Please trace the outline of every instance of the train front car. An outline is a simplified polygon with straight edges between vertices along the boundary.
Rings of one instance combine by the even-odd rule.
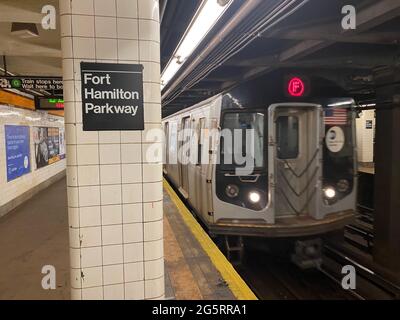
[[[213,211],[214,224],[209,225],[211,233],[233,236],[253,236],[272,238],[290,238],[295,240],[296,246],[293,260],[302,267],[312,266],[320,262],[321,236],[337,232],[342,233],[344,226],[352,221],[354,217],[356,197],[356,163],[354,105],[353,99],[336,98],[328,98],[334,96],[344,96],[344,92],[329,81],[308,77],[279,73],[274,77],[270,76],[249,82],[236,88],[222,96],[220,115],[220,137],[218,147],[219,160],[215,168]]]

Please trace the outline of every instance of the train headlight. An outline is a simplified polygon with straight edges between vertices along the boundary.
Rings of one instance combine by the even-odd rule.
[[[229,198],[234,198],[238,196],[239,192],[239,187],[235,185],[231,184],[227,186],[225,190],[226,194]]]
[[[254,191],[252,192],[250,192],[249,195],[249,200],[253,203],[258,203],[260,201],[261,197],[259,193]]]
[[[338,191],[343,192],[345,192],[349,190],[350,186],[350,185],[349,181],[345,179],[342,179],[338,181],[337,186]]]
[[[336,192],[334,188],[332,187],[326,187],[324,190],[324,194],[327,199],[334,199],[336,196]]]

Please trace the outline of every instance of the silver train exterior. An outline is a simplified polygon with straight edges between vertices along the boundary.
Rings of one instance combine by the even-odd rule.
[[[162,119],[166,137],[164,174],[188,201],[198,217],[213,235],[285,238],[318,236],[340,230],[354,219],[357,181],[356,174],[355,117],[352,111],[354,100],[346,98],[328,98],[332,95],[344,97],[345,92],[326,80],[302,75],[304,90],[301,95],[294,97],[287,93],[288,79],[294,79],[286,72],[244,83],[235,88]],[[260,146],[255,148],[254,172],[241,175],[241,165],[224,164],[224,157],[234,152],[224,145],[225,139],[220,133],[225,129],[245,129],[255,130],[254,144]],[[181,147],[188,140],[194,161],[185,164],[174,162],[183,151]],[[193,130],[191,134],[182,134],[189,128]],[[200,161],[202,157],[208,159],[207,164]],[[209,141],[208,147],[204,148],[205,141]],[[208,132],[216,132],[212,138]]]

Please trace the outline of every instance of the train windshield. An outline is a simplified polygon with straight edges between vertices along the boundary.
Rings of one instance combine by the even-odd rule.
[[[256,170],[262,169],[265,165],[264,143],[265,125],[265,114],[260,112],[229,112],[224,115],[222,123],[220,150],[220,161],[221,169],[226,170],[230,170],[239,167],[251,166]]]

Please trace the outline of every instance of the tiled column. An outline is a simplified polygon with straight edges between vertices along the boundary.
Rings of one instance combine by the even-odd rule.
[[[155,143],[161,151],[161,141],[148,140],[146,134],[150,129],[161,128],[158,0],[60,0],[60,15],[62,44],[67,153],[68,208],[70,233],[70,252],[72,299],[162,299],[164,295],[163,231],[162,213],[162,158],[146,158],[146,150]],[[80,61],[142,64],[144,68],[144,99],[145,131],[82,131],[82,112],[80,66]]]

